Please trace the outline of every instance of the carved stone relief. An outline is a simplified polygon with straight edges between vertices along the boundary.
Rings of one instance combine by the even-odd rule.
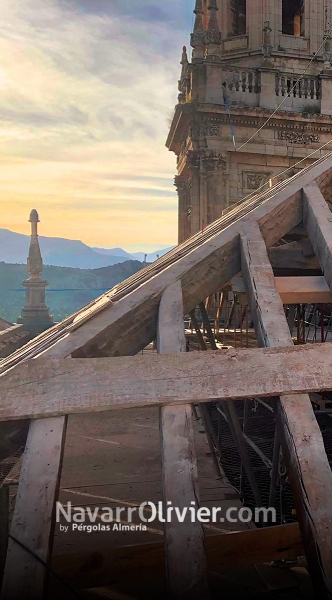
[[[244,193],[248,192],[249,193],[256,190],[263,185],[268,182],[271,176],[271,173],[261,172],[257,172],[243,171],[243,191]]]
[[[195,119],[193,122],[190,130],[190,134],[193,140],[197,140],[201,138],[210,137],[218,137],[221,133],[221,123],[213,119],[203,118],[201,119]]]
[[[227,165],[226,160],[226,155],[217,151],[213,150],[201,150],[197,151],[188,151],[187,156],[188,166],[192,169],[200,169],[202,173],[222,171],[224,173]]]
[[[320,141],[320,136],[317,134],[313,134],[301,132],[282,130],[284,131],[278,131],[278,139],[284,141],[291,143],[298,144],[308,144],[318,142]]]

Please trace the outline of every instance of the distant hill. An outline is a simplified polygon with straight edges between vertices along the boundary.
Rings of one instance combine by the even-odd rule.
[[[128,260],[128,258],[133,259],[131,255],[102,255],[80,241],[40,236],[39,238],[44,264],[48,265],[86,269],[93,269],[117,264]],[[13,264],[22,263],[26,262],[29,246],[30,238],[29,236],[12,232],[6,229],[0,229],[0,261]]]
[[[142,269],[142,263],[137,261],[127,261],[120,264],[96,269],[82,269],[48,266],[44,266],[43,276],[49,283],[47,290],[59,290],[57,291],[46,291],[46,300],[54,319],[58,321],[75,312],[120,282]],[[28,277],[26,266],[21,264],[7,264],[0,261],[0,317],[11,322],[16,322],[25,301],[24,289],[20,283]]]
[[[99,254],[102,254],[108,256],[113,256],[122,257],[126,259],[127,260],[131,260],[135,259],[134,255],[128,253],[120,248],[106,249],[104,248],[92,247],[92,250]]]
[[[62,238],[48,237],[40,236],[39,238],[44,264],[47,265],[85,269],[95,269],[121,263],[130,260],[140,260],[142,263],[144,259],[144,253],[130,254],[120,248],[107,249],[94,247],[92,248],[78,240],[70,240]],[[0,229],[0,261],[10,264],[22,264],[26,263],[30,240],[28,235],[16,233],[6,229]],[[147,262],[152,262],[156,260],[158,254],[161,256],[166,253],[169,249],[164,249],[148,255]]]

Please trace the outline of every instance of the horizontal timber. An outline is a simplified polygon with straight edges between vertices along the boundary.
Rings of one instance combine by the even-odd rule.
[[[123,408],[183,404],[221,399],[225,400],[276,396],[332,389],[332,343],[287,347],[229,350],[129,357],[66,360],[40,358],[22,363],[0,377],[0,421],[27,418],[39,418],[69,414],[104,411]]]
[[[332,294],[327,284],[325,277],[321,276],[305,276],[303,277],[276,277],[275,281],[277,290],[281,298],[283,304],[317,304],[332,303]]]

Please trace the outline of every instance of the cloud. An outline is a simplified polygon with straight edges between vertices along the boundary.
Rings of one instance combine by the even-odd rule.
[[[2,22],[0,36],[0,195],[1,216],[0,226],[26,231],[24,221],[33,205],[37,207],[42,219],[43,234],[79,238],[88,244],[113,246],[126,243],[145,244],[154,239],[167,246],[176,242],[177,218],[174,186],[175,159],[164,146],[168,128],[167,122],[176,102],[181,47],[190,33],[186,30],[193,3],[188,0],[183,4],[173,0],[160,7],[160,2],[131,0],[2,0]],[[115,230],[106,226],[115,220],[124,224]],[[93,229],[87,226],[87,217],[94,223]]]

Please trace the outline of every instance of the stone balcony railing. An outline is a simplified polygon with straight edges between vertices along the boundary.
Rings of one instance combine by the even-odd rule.
[[[231,104],[254,107],[257,106],[259,100],[260,86],[260,74],[258,70],[254,69],[243,69],[239,70],[235,69],[229,69],[223,76],[223,84],[224,90],[229,98]]]
[[[322,95],[321,80],[319,77],[309,76],[304,76],[299,79],[299,75],[281,74],[277,74],[275,78],[275,90],[279,104],[284,98],[282,109],[295,111],[307,108],[316,109],[320,109],[320,104]]]
[[[297,75],[282,75],[278,74],[276,77],[276,96],[290,96],[298,98],[313,99],[321,100],[321,83],[319,77],[302,77],[299,81]]]
[[[295,75],[271,72],[267,74],[269,78],[268,88],[269,102],[268,100],[269,108],[275,108],[282,103],[281,110],[290,111],[304,111],[308,109],[315,112],[320,112],[322,94],[322,82],[320,77],[308,76],[304,76],[298,81],[299,76]],[[264,107],[264,101],[261,96],[263,82],[266,75],[257,69],[233,69],[231,68],[223,73],[223,86],[224,92],[227,96],[231,105],[250,107]],[[275,85],[273,85],[273,78],[275,78]]]

